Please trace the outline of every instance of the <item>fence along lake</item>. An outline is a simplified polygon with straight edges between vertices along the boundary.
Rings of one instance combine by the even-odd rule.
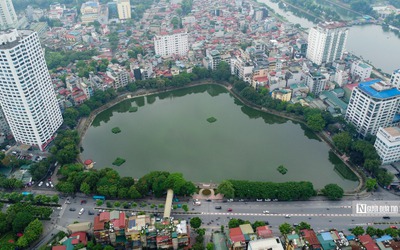
[[[319,140],[314,133],[301,124],[283,118],[258,111],[244,105],[220,85],[202,85],[180,90],[126,100],[103,112],[98,115],[85,135],[82,142],[83,151],[81,156],[83,160],[92,159],[96,162],[95,168],[113,167],[123,176],[130,176],[138,178],[152,171],[182,172],[188,180],[203,182],[219,182],[226,179],[238,179],[279,182],[292,181],[311,181],[317,189],[329,183],[336,183],[349,191],[358,185],[357,177],[330,151],[329,145]],[[118,167],[112,166],[112,162],[118,157],[126,159],[125,163]],[[280,174],[276,169],[280,164],[289,170],[285,175]],[[114,134],[110,131],[115,127],[119,127],[122,133]],[[218,120],[212,124],[206,120],[212,116]],[[138,107],[137,112],[129,112],[130,107]]]

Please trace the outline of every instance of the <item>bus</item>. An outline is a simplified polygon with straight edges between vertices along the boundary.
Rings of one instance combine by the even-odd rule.
[[[104,201],[105,200],[105,196],[93,196],[93,199],[96,200],[103,200]]]
[[[31,192],[22,192],[22,195],[25,196],[32,194]]]

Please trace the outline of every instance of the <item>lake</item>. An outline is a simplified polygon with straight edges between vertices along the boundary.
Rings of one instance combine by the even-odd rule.
[[[393,32],[383,30],[381,26],[375,25],[366,25],[362,26],[355,26],[349,27],[349,32],[346,47],[346,51],[363,58],[363,59],[384,72],[391,74],[396,69],[400,68],[400,61],[399,57],[393,55],[400,55],[400,38],[396,36]],[[264,3],[274,10],[277,13],[285,17],[290,23],[299,24],[303,27],[308,29],[316,25],[314,18],[305,19],[306,15],[303,13],[295,11],[287,11],[280,9],[277,3],[275,3],[270,0],[259,0],[260,3]]]
[[[254,110],[244,105],[220,85],[203,85],[185,89],[144,97],[140,97],[122,102],[98,115],[82,140],[83,152],[81,156],[83,160],[92,159],[96,162],[95,168],[111,167],[115,158],[121,157],[127,160],[121,167],[113,167],[123,176],[138,178],[152,171],[159,170],[173,172],[182,172],[187,179],[200,182],[219,182],[225,179],[238,179],[280,182],[310,180],[316,188],[321,188],[328,183],[336,183],[349,191],[358,185],[355,177],[333,153],[325,142],[319,140],[314,133],[301,124],[276,116]],[[287,175],[282,175],[276,170],[280,164],[288,169]],[[116,135],[110,131],[115,127],[119,127],[122,132]],[[214,117],[218,120],[212,124],[206,120],[210,117]],[[129,112],[130,107],[138,107],[138,112]]]

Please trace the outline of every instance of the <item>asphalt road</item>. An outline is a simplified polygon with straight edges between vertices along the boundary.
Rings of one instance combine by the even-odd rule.
[[[281,235],[278,229],[279,225],[285,222],[292,224],[304,221],[310,224],[315,231],[326,231],[333,228],[349,234],[349,228],[353,228],[356,226],[362,226],[365,228],[369,225],[379,228],[385,228],[400,222],[400,217],[393,217],[389,220],[384,219],[380,216],[373,217],[369,216],[362,217],[352,215],[351,203],[357,197],[346,197],[339,201],[333,201],[325,200],[321,197],[317,197],[310,201],[276,202],[242,202],[202,201],[201,206],[194,206],[191,201],[187,202],[179,202],[179,204],[188,204],[190,211],[197,214],[179,214],[175,212],[183,212],[183,209],[173,210],[171,215],[176,218],[190,220],[190,218],[197,216],[201,218],[203,222],[202,227],[207,229],[205,239],[209,240],[212,230],[220,230],[221,225],[227,227],[230,218],[240,218],[251,222],[258,221],[267,221],[272,229],[275,235]],[[54,209],[51,221],[45,222],[44,238],[32,249],[36,249],[50,240],[52,236],[62,230],[66,230],[66,226],[76,221],[83,222],[88,221],[93,222],[94,217],[97,213],[95,201],[91,197],[81,198],[77,197],[73,199],[69,196],[70,204],[65,203],[65,198],[60,198],[61,209]],[[376,192],[366,197],[360,197],[360,200],[398,200],[399,197],[381,189]],[[162,213],[163,209],[151,209],[149,205],[144,208],[139,208],[132,209],[132,211],[142,209]],[[40,190],[34,190],[34,193],[41,193],[44,191],[49,194],[57,192],[48,188],[43,188]],[[164,200],[148,200],[147,204],[164,204]],[[77,214],[81,208],[86,209],[82,215]],[[88,215],[89,210],[95,212],[95,215]],[[80,204],[83,199],[87,200],[87,204]],[[216,209],[215,206],[221,206],[221,209]],[[70,208],[75,208],[75,211],[70,211]],[[266,209],[269,213],[267,214],[263,213]],[[383,222],[386,224],[375,224]],[[290,217],[286,219],[286,214]],[[106,208],[105,204],[101,207]],[[228,212],[229,207],[232,211]]]

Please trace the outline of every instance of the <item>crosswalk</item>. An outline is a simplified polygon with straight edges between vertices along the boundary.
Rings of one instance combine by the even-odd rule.
[[[325,213],[321,214],[313,213],[305,214],[300,213],[292,214],[270,213],[271,214],[255,213],[235,213],[229,212],[225,213],[221,212],[203,212],[200,214],[205,215],[209,215],[236,216],[253,216],[274,217],[284,217],[288,215],[288,216],[292,217],[350,217],[354,215],[350,214],[339,214]]]

